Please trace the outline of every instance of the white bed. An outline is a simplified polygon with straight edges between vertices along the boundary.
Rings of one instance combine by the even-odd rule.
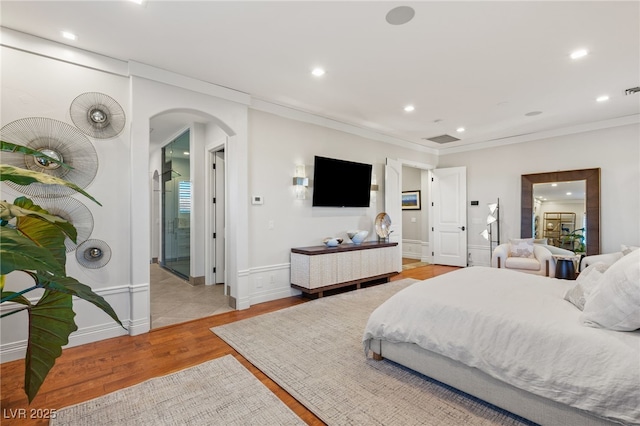
[[[640,424],[640,331],[624,332],[587,327],[579,321],[581,311],[564,299],[565,292],[576,282],[531,275],[503,269],[471,267],[416,283],[395,295],[373,312],[367,324],[363,338],[365,350],[408,367],[537,423],[559,425]]]

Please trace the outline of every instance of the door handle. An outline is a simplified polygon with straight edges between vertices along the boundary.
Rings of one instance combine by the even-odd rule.
[[[461,229],[463,231],[465,231],[466,227],[465,229],[465,226],[462,226],[458,228]]]

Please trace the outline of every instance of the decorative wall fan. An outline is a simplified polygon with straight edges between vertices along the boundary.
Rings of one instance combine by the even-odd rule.
[[[31,155],[26,155],[16,152],[2,152],[1,156],[3,163],[52,175],[66,180],[84,188],[90,184],[96,175],[98,167],[98,158],[94,147],[88,138],[74,126],[54,119],[39,117],[28,117],[11,122],[0,129],[0,138],[5,141],[25,146],[42,152],[51,157],[61,161],[73,168],[68,169],[59,165]],[[15,184],[7,181],[7,184],[24,194],[43,197],[59,197],[74,194],[74,190],[64,186],[35,183],[25,186]]]
[[[116,136],[123,130],[126,119],[124,111],[117,101],[105,94],[96,92],[87,92],[76,97],[72,102],[70,108],[70,115],[73,122],[82,132],[92,137],[103,139],[111,138]]]
[[[94,223],[92,214],[86,205],[74,198],[70,197],[50,198],[34,197],[32,199],[33,203],[42,207],[52,214],[60,217],[71,223],[77,229],[77,237],[75,243],[67,237],[65,243],[67,253],[76,249],[76,247],[88,239],[93,231]]]
[[[110,261],[111,255],[111,250],[108,244],[101,240],[95,239],[91,239],[84,242],[77,247],[76,254],[76,258],[79,264],[84,267],[90,269],[97,269],[103,267]]]

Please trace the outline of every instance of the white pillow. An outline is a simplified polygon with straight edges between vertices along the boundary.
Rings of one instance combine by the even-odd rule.
[[[621,251],[625,256],[633,251],[637,250],[640,247],[634,246],[628,246],[623,244],[622,246],[621,244]]]
[[[509,252],[508,256],[513,257],[534,258],[534,251],[533,238],[526,239],[509,239]]]
[[[621,331],[633,331],[640,328],[640,250],[635,250],[616,262],[607,269],[597,287],[586,300],[583,312],[580,318],[583,324],[592,327]]]
[[[564,299],[570,302],[582,311],[584,308],[585,302],[591,293],[596,289],[609,265],[602,262],[598,262],[589,266],[579,274],[576,280],[576,285],[567,291],[564,297]]]

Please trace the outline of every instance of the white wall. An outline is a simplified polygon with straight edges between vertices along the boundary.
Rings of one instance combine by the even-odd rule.
[[[129,152],[130,148],[129,125],[130,116],[122,133],[113,139],[96,139],[89,137],[97,153],[99,165],[95,179],[85,189],[101,203],[102,207],[79,195],[72,196],[89,208],[94,220],[94,228],[90,238],[104,240],[113,251],[110,261],[105,267],[98,269],[85,269],[77,263],[74,252],[67,254],[67,273],[87,285],[110,302],[127,328],[131,326],[129,298],[132,291],[129,278],[131,251],[130,241],[127,237],[130,233],[130,171]],[[45,58],[5,47],[1,47],[0,54],[2,58],[1,69],[1,126],[6,125],[15,120],[30,117],[45,117],[62,121],[73,126],[69,113],[69,107],[76,96],[86,92],[100,92],[111,96],[122,106],[126,113],[130,110],[128,78]],[[71,344],[79,344],[95,340],[97,335],[103,338],[126,334],[124,330],[93,305],[76,299],[74,306],[80,330],[72,335]],[[22,314],[2,318],[2,336],[0,351],[3,361],[20,357],[24,354],[27,324]],[[6,290],[20,290],[26,284],[24,280],[19,282],[9,277]],[[18,193],[10,191],[2,184],[2,197],[12,201]],[[1,310],[5,312],[10,307],[3,303]]]
[[[384,211],[384,166],[386,157],[399,158],[408,158],[433,164],[436,160],[432,154],[418,152],[325,127],[286,118],[251,108],[249,116],[249,194],[263,196],[263,205],[249,205],[250,265],[252,304],[271,299],[299,293],[290,287],[289,274],[290,248],[321,245],[324,238],[334,236],[347,238],[346,231],[353,229],[369,230],[368,240],[376,240],[374,221],[377,214]],[[292,180],[297,164],[304,164],[307,176],[312,180],[314,155],[373,164],[373,173],[381,190],[372,193],[370,208],[340,208],[312,207],[313,182],[310,182],[306,200],[296,200]],[[274,229],[268,229],[271,222]]]
[[[489,264],[488,242],[479,235],[485,227],[487,212],[486,205],[500,198],[501,234],[502,241],[520,237],[520,205],[521,175],[554,171],[594,168],[601,168],[601,253],[619,251],[621,244],[639,245],[640,241],[640,125],[626,125],[617,127],[561,136],[530,142],[440,156],[438,167],[467,166],[468,200],[479,200],[479,206],[468,206],[468,239],[473,264]]]

